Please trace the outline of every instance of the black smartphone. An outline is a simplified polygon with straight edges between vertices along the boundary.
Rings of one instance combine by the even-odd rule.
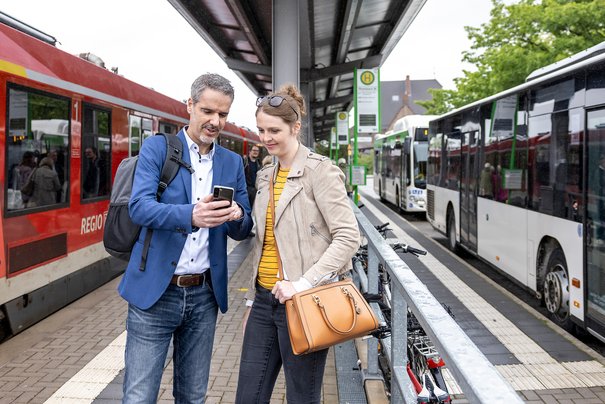
[[[214,201],[225,200],[229,201],[231,206],[233,199],[234,193],[234,189],[230,187],[222,186],[215,185],[213,189],[213,199]]]

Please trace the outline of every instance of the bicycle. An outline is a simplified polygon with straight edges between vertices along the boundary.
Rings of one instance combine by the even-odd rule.
[[[441,403],[451,403],[451,398],[448,392],[441,370],[445,365],[443,360],[420,325],[412,312],[408,309],[407,322],[407,353],[408,359],[407,372],[418,396],[418,404]],[[379,263],[379,293],[372,295],[366,293],[365,298],[370,302],[376,302],[380,308],[386,322],[371,335],[379,339],[380,347],[384,346],[383,341],[390,337],[391,309],[390,303],[391,299],[389,275],[383,266]],[[427,252],[403,243],[389,244],[395,252],[409,253],[417,257],[428,254]],[[387,387],[390,391],[390,369],[385,353],[379,352],[379,366],[384,374]],[[367,274],[367,245],[360,248],[353,260],[360,262]],[[386,231],[390,230],[387,223],[375,226],[382,236],[386,239]],[[448,307],[444,306],[449,313],[454,317]]]

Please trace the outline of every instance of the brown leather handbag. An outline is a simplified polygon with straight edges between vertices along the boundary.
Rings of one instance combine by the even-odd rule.
[[[350,280],[341,281],[320,286],[295,294],[291,300],[286,301],[286,310],[289,334],[293,352],[296,356],[327,348],[331,346],[348,340],[366,335],[378,328],[378,322],[372,310],[361,294]]]
[[[378,328],[378,321],[373,311],[351,280],[343,280],[337,282],[326,284],[297,293],[289,300],[285,302],[288,327],[292,350],[295,355],[300,355],[324,349],[336,344],[355,338],[366,335]],[[270,181],[270,206],[272,217],[274,218],[274,204],[273,181]],[[279,278],[283,280],[283,272],[281,260],[276,242],[275,246],[278,260]]]

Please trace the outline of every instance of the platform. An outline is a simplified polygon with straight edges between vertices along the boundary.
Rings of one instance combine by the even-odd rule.
[[[551,323],[517,297],[445,249],[423,223],[410,223],[374,198],[369,189],[364,189],[364,213],[376,224],[389,221],[398,239],[427,250],[430,254],[420,258],[406,257],[406,261],[440,301],[450,306],[456,320],[480,349],[528,403],[605,403],[605,368],[602,356]],[[118,278],[0,345],[0,403],[117,403],[121,401],[126,304],[116,293]],[[235,394],[242,338],[241,321],[244,310],[244,294],[250,264],[246,261],[251,243],[250,239],[240,243],[230,243],[230,267],[232,271],[229,287],[229,312],[218,319],[208,391],[207,403],[233,403]],[[353,402],[347,397],[349,385],[338,380],[334,349],[330,351],[322,393],[322,403],[338,403]],[[172,363],[168,359],[162,381],[159,403],[172,403]],[[271,403],[286,403],[284,380],[280,375]],[[466,403],[462,392],[456,391],[454,403]],[[355,373],[345,364],[348,377]]]

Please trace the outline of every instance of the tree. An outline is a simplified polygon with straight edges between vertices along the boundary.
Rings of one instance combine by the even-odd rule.
[[[463,53],[463,60],[475,66],[475,71],[464,71],[464,76],[455,80],[456,90],[432,89],[433,100],[417,103],[426,108],[428,114],[438,114],[470,103],[523,83],[525,79],[532,71],[570,56],[605,40],[605,0],[521,0],[514,4],[505,5],[503,0],[492,0],[493,5],[490,21],[477,28],[465,27],[469,38],[473,44],[470,50]]]

